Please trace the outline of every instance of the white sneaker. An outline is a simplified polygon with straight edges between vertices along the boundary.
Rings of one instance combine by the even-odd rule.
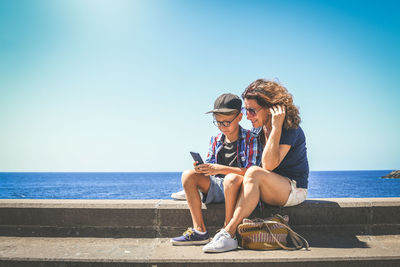
[[[224,252],[237,249],[238,247],[238,243],[236,239],[237,238],[232,238],[230,234],[224,229],[220,229],[222,230],[216,234],[210,243],[209,243],[203,247],[203,252]]]
[[[174,193],[171,194],[171,198],[173,198],[175,200],[186,200],[186,195],[184,190],[181,190],[181,191]],[[200,190],[199,191],[200,199],[202,196]]]
[[[186,200],[186,195],[184,190],[181,190],[181,191],[174,193],[171,194],[171,198],[172,198],[176,200]]]

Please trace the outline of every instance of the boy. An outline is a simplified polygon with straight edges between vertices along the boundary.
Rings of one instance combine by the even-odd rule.
[[[202,200],[205,204],[214,203],[223,203],[225,200],[225,222],[229,221],[232,217],[234,208],[236,204],[236,197],[240,189],[244,174],[249,167],[260,164],[262,151],[256,137],[249,131],[242,128],[239,123],[243,115],[241,112],[242,106],[242,101],[238,96],[231,94],[223,94],[217,98],[214,104],[214,109],[206,113],[213,113],[214,123],[219,129],[222,132],[216,136],[211,138],[209,150],[205,164],[197,165],[197,162],[194,163],[194,170],[187,170],[182,175],[182,183],[190,210],[193,224],[193,227],[184,232],[182,236],[176,237],[171,239],[172,245],[196,245],[209,243],[210,239],[209,234],[205,226],[202,214]],[[202,199],[198,192],[202,192]]]

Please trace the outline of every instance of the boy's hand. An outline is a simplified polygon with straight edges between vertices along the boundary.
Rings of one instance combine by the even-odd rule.
[[[196,173],[203,173],[202,170],[201,172],[199,167],[201,166],[198,161],[194,161],[196,162],[193,162],[194,169]]]
[[[224,166],[219,164],[201,164],[195,166],[195,171],[199,173],[203,173],[203,174],[208,176],[212,175],[221,174],[223,169],[224,169]]]

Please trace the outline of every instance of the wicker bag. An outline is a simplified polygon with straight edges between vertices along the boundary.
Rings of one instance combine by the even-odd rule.
[[[274,216],[266,219],[244,219],[242,225],[241,223],[238,227],[239,240],[242,248],[261,250],[270,250],[282,248],[288,250],[297,250],[305,247],[308,251],[309,247],[308,241],[291,229],[288,224],[289,219],[288,215],[282,216],[278,214]],[[287,236],[289,235],[294,246],[295,247],[287,247]]]

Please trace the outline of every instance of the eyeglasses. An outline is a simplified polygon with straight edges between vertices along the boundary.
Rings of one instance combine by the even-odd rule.
[[[239,111],[238,114],[230,121],[220,121],[214,120],[213,122],[215,126],[219,127],[223,126],[225,127],[229,127],[232,122],[237,118],[240,113]]]
[[[264,108],[262,107],[257,110],[253,108],[247,108],[243,107],[243,109],[242,107],[243,113],[249,112],[247,113],[252,116],[256,116],[257,113],[262,109]]]

